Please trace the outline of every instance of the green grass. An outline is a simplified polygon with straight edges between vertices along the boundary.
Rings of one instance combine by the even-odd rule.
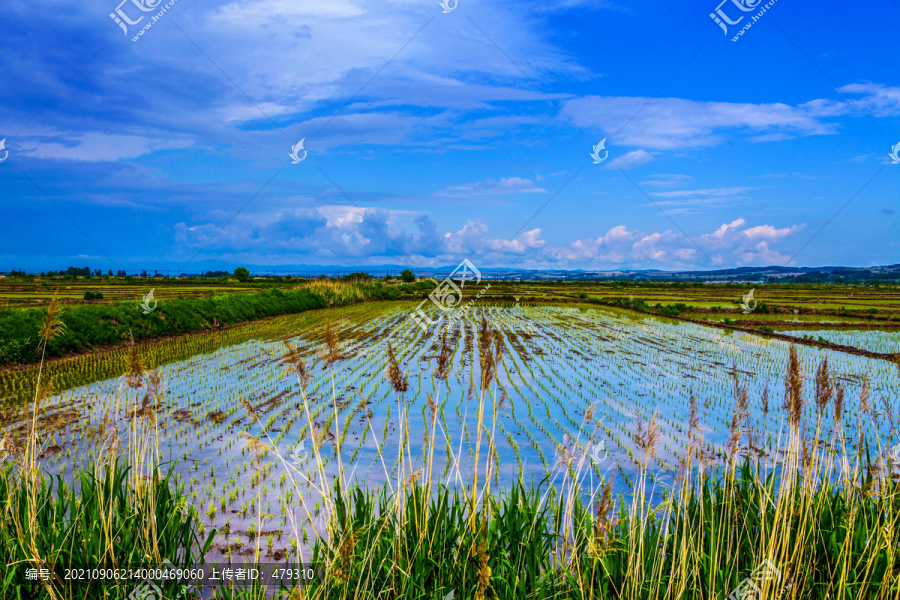
[[[473,510],[465,490],[410,485],[393,492],[334,488],[327,538],[316,539],[310,562],[325,565],[325,581],[308,589],[308,598],[326,600],[392,598],[419,600],[441,598],[454,589],[457,598],[538,599],[701,599],[725,597],[767,558],[781,571],[781,580],[767,589],[770,598],[790,584],[788,597],[811,599],[897,598],[900,593],[900,570],[894,549],[900,541],[900,486],[887,480],[879,487],[864,475],[876,467],[870,463],[857,479],[811,488],[798,471],[788,475],[788,482],[755,470],[748,460],[732,474],[725,470],[691,482],[655,509],[621,498],[598,509],[595,501],[590,504],[547,486],[487,493]],[[55,491],[43,479],[32,493],[7,467],[0,477],[0,492],[7,501],[0,536],[3,562],[24,564],[39,558],[59,570],[68,565],[98,565],[104,556],[115,556],[119,564],[155,566],[164,558],[179,566],[190,566],[208,547],[211,534],[203,541],[196,516],[182,510],[184,498],[168,479],[155,473],[150,487],[136,503],[126,467],[112,463],[98,474],[80,473],[78,492],[58,481]],[[126,597],[133,587],[101,583],[89,587],[58,583],[53,587],[57,598]],[[37,585],[14,585],[9,572],[0,586],[4,598],[51,598],[49,591]],[[248,588],[220,592],[216,598],[262,599],[262,592]],[[141,529],[151,522],[161,524],[151,544]],[[103,529],[108,523],[118,533],[111,550]],[[27,515],[31,492],[39,508],[34,519]],[[23,537],[13,523],[33,523]],[[152,515],[139,505],[153,497]]]
[[[147,472],[147,479],[138,484],[129,466],[114,460],[107,464],[97,464],[92,470],[79,472],[69,482],[58,476],[55,482],[40,474],[31,476],[27,468],[19,469],[8,463],[0,472],[0,496],[3,500],[3,512],[0,521],[0,563],[17,566],[18,576],[9,568],[0,582],[0,597],[6,599],[51,598],[50,590],[40,583],[25,583],[22,574],[28,566],[43,566],[61,575],[67,567],[93,568],[129,565],[154,568],[167,559],[175,564],[192,564],[204,555],[212,539],[212,533],[204,539],[198,529],[199,517],[188,505],[183,490],[174,486],[169,475],[162,475],[156,467]],[[125,598],[124,588],[108,582],[98,581],[88,585],[75,585],[58,580],[50,584],[57,598]]]

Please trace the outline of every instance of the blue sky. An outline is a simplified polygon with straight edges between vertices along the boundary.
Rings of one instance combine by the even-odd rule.
[[[727,36],[710,17],[718,2],[461,1],[446,14],[437,1],[178,0],[134,42],[132,38],[167,4],[158,0],[127,0],[119,10],[134,22],[126,33],[110,18],[119,0],[47,1],[39,4],[2,1],[4,54],[0,67],[0,135],[9,154],[0,165],[0,268],[60,269],[72,264],[104,269],[169,268],[191,272],[217,261],[231,265],[451,265],[467,258],[480,267],[702,269],[748,265],[870,265],[900,263],[900,167],[887,156],[900,139],[900,81],[896,29],[900,11],[898,1],[874,2],[861,10],[848,3],[778,0],[735,42],[731,38],[764,7],[758,0],[727,0],[719,9],[733,21]],[[605,137],[608,159],[593,165],[592,147]],[[303,137],[306,159],[293,165],[288,152]]]

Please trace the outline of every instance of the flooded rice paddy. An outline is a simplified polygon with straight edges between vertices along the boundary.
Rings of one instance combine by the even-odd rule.
[[[405,410],[413,469],[422,467],[431,397],[438,408],[434,474],[450,484],[472,472],[480,382],[477,330],[482,317],[501,334],[502,356],[482,420],[496,442],[494,486],[508,487],[519,478],[534,483],[560,476],[560,457],[586,457],[592,483],[612,475],[617,490],[626,494],[639,471],[640,452],[634,441],[637,421],[658,414],[661,438],[649,468],[656,486],[671,484],[688,443],[690,396],[697,398],[703,442],[713,460],[724,448],[734,410],[733,365],[750,390],[750,422],[760,445],[771,448],[786,425],[781,403],[789,346],[784,342],[667,319],[634,316],[607,309],[546,307],[463,307],[425,334],[410,317],[411,307],[393,303],[326,311],[339,340],[341,358],[329,366],[323,358],[325,345],[322,321],[299,315],[284,318],[293,334],[287,338],[306,360],[310,378],[304,388],[295,374],[285,374],[283,339],[255,339],[160,367],[162,391],[158,408],[158,452],[185,485],[208,530],[217,527],[213,556],[259,554],[277,561],[323,529],[322,501],[308,481],[318,484],[311,440],[320,440],[326,478],[333,478],[342,464],[347,475],[369,489],[399,485],[400,414]],[[48,472],[65,474],[96,457],[102,446],[124,440],[144,393],[117,377],[55,394],[42,406],[43,466]],[[897,368],[889,362],[799,346],[807,397],[812,395],[815,368],[824,357],[847,392],[844,423],[850,440],[856,440],[859,426],[871,439],[895,436],[888,422],[874,422],[859,409],[858,397],[867,384],[873,405],[897,406],[900,401]],[[385,377],[389,342],[410,384],[401,401]],[[434,378],[442,327],[453,347],[449,377],[444,382]],[[897,334],[841,331],[839,343],[890,344]],[[252,450],[242,431],[257,437],[271,449],[261,456]],[[6,430],[20,432],[29,416],[25,410]],[[807,402],[805,425],[815,427],[815,406]],[[822,420],[826,429],[833,426],[829,406]],[[762,394],[768,388],[769,411],[763,411]],[[584,419],[592,404],[595,420]]]
[[[807,337],[818,340],[823,340],[835,344],[852,346],[866,350],[882,353],[893,354],[900,354],[900,331],[885,331],[866,329],[818,329],[810,328],[796,331],[787,330],[778,332],[800,338]]]

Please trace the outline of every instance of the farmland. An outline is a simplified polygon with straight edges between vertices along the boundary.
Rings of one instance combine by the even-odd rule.
[[[218,293],[246,293],[263,289],[272,285],[255,282],[242,283],[235,280],[194,280],[182,281],[164,278],[52,278],[31,277],[0,280],[0,309],[45,306],[56,292],[61,303],[68,305],[81,304],[102,304],[116,302],[138,302],[153,289],[155,299],[199,298]],[[102,297],[95,300],[85,298],[85,292],[100,293]]]
[[[898,351],[890,332],[900,331],[900,288],[888,286],[840,285],[642,283],[630,282],[527,282],[491,281],[489,287],[463,289],[463,302],[477,297],[481,304],[536,306],[577,304],[611,306],[638,312],[664,315],[722,327],[765,332],[789,332],[801,343],[819,340],[816,330],[866,330],[888,332],[875,346],[868,344],[868,351],[890,354]],[[257,295],[268,290],[325,292],[329,295],[342,288],[344,297],[328,301],[340,303],[382,299],[407,300],[426,298],[437,282],[428,278],[411,285],[380,281],[314,281],[285,278],[261,278],[242,283],[234,279],[196,280],[153,278],[127,280],[119,278],[39,278],[0,280],[0,328],[3,314],[11,315],[15,308],[45,307],[56,293],[60,303],[75,310],[96,309],[82,320],[83,326],[93,327],[92,323],[124,321],[104,336],[108,340],[137,335],[142,339],[219,327],[221,318],[204,317],[203,323],[178,330],[178,325],[163,328],[167,333],[146,333],[128,323],[147,322],[152,330],[160,329],[155,320],[165,315],[166,302],[192,302],[189,310],[197,311],[197,303],[237,295]],[[160,313],[141,315],[142,298],[152,289],[160,304]],[[0,329],[7,339],[34,340],[34,331],[23,329],[14,333]],[[98,342],[86,338],[74,346],[88,351]],[[752,291],[751,312],[742,309],[742,297]],[[84,300],[85,292],[103,295],[100,299]],[[122,307],[106,315],[99,307]],[[31,361],[4,360],[0,348],[0,364]],[[243,321],[229,317],[231,323]]]
[[[577,291],[572,303],[542,301],[551,291],[538,287],[520,289],[510,304],[502,293],[445,315],[432,306],[435,327],[424,332],[410,316],[417,302],[367,302],[275,318],[162,343],[129,346],[110,354],[78,359],[50,367],[45,375],[62,384],[43,399],[36,421],[30,403],[9,402],[3,416],[4,449],[27,448],[29,431],[37,431],[35,458],[46,472],[69,476],[130,450],[129,437],[149,419],[153,453],[172,468],[173,485],[185,485],[184,509],[197,516],[199,538],[208,537],[207,558],[308,561],[334,528],[334,482],[362,490],[404,489],[417,480],[461,490],[481,472],[481,484],[499,492],[523,484],[568,489],[573,502],[591,504],[605,481],[611,495],[664,504],[692,455],[712,470],[726,468],[736,456],[753,459],[763,472],[782,470],[799,456],[787,440],[831,440],[829,452],[858,458],[864,453],[887,456],[889,444],[898,438],[893,408],[900,405],[899,367],[890,361],[800,345],[658,315],[585,303]],[[842,403],[805,403],[793,417],[780,408],[787,362],[795,361],[801,388],[820,390],[824,360],[829,384]],[[887,332],[858,343],[896,353],[896,337]],[[21,370],[4,375],[8,401],[23,391],[9,380],[23,375]],[[74,368],[94,373],[65,385],[66,377]],[[843,342],[856,343],[856,332],[842,330]],[[786,295],[772,305],[790,305]]]
[[[367,528],[347,532],[337,519],[354,489],[358,520],[389,513],[402,528],[418,518],[406,513],[418,494],[457,494],[453,503],[479,511],[522,510],[537,523],[551,496],[557,502],[552,535],[576,536],[577,529],[621,500],[619,526],[655,527],[654,510],[677,511],[695,501],[686,484],[717,474],[715,495],[741,485],[747,494],[773,495],[776,484],[790,503],[792,477],[815,481],[808,494],[839,484],[850,494],[859,476],[894,503],[892,447],[898,442],[900,379],[893,289],[756,289],[759,317],[734,306],[747,291],[743,286],[625,286],[614,284],[493,284],[480,296],[467,288],[466,302],[447,313],[425,302],[431,328],[422,328],[412,315],[433,282],[422,282],[390,300],[376,300],[383,287],[300,285],[278,293],[321,293],[326,306],[160,340],[151,338],[98,352],[9,369],[1,374],[3,457],[70,480],[122,459],[146,476],[159,463],[170,469],[165,483],[184,494],[173,500],[190,519],[180,525],[197,537],[191,551],[209,559],[318,562],[329,556],[330,569],[362,569],[367,557],[341,568],[337,557]],[[66,305],[49,305],[37,337],[63,339]],[[446,588],[480,590],[476,572],[448,569],[441,578],[462,577]],[[873,507],[865,494],[843,498],[893,520],[893,504]],[[779,315],[787,340],[756,329]],[[582,569],[549,551],[544,569]],[[676,565],[648,560],[648,568],[672,569],[664,588],[673,595]],[[737,567],[729,566],[729,576],[710,585],[724,593],[736,584]],[[447,515],[464,539],[478,528]],[[517,486],[540,491],[511,506]],[[809,549],[811,558],[832,569],[830,554]],[[739,462],[756,473],[756,478],[736,480]],[[344,597],[337,584],[321,588],[322,597]],[[647,548],[626,546],[623,565]],[[872,356],[842,351],[827,344],[868,350]],[[46,320],[55,313],[62,329],[53,333]],[[407,560],[395,548],[383,550],[395,561]],[[375,510],[378,492],[393,500]],[[622,529],[620,543],[639,544]],[[859,301],[853,306],[839,302],[842,295]],[[159,313],[174,314],[161,300]],[[737,518],[726,510],[715,518]],[[881,551],[865,559],[883,561]]]

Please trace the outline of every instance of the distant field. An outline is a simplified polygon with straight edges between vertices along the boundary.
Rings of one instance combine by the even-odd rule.
[[[491,282],[491,288],[482,298],[486,300],[510,300],[521,303],[568,302],[602,303],[643,301],[646,305],[677,308],[678,316],[720,322],[729,319],[746,324],[786,321],[797,322],[800,326],[825,322],[856,323],[892,327],[900,326],[900,287],[773,284],[680,284],[562,283],[544,284]],[[748,314],[742,314],[741,298],[754,289],[755,310]],[[471,285],[465,292],[475,295],[477,289],[470,292]]]
[[[854,285],[754,284],[710,284],[603,282],[521,282],[485,281],[478,285],[469,284],[463,291],[466,297],[476,294],[487,282],[491,287],[481,298],[525,302],[579,302],[615,299],[640,299],[651,305],[669,306],[682,304],[689,308],[684,315],[719,317],[738,313],[742,318],[769,319],[772,314],[792,314],[795,309],[802,315],[833,316],[845,321],[847,312],[869,312],[879,316],[900,319],[900,287],[881,287]],[[242,282],[232,279],[107,278],[46,278],[36,277],[29,281],[16,278],[0,279],[0,309],[39,306],[48,302],[55,292],[67,303],[104,303],[124,301],[139,301],[153,288],[155,298],[200,297],[217,293],[247,293],[270,287],[292,287],[309,280],[303,279],[263,278]],[[741,315],[740,298],[752,289],[759,307],[746,317]],[[83,300],[87,291],[103,293],[103,300]]]
[[[538,282],[482,281],[463,286],[463,303],[478,298],[478,304],[524,307],[577,304],[597,305],[690,320],[720,327],[752,331],[774,336],[778,333],[789,334],[804,344],[817,345],[824,336],[803,331],[816,329],[900,332],[900,287],[821,284],[710,284],[611,282]],[[313,281],[295,278],[263,278],[242,282],[232,278],[210,279],[42,277],[0,279],[0,315],[11,309],[39,308],[46,305],[56,292],[67,311],[85,305],[110,305],[133,302],[135,311],[140,312],[139,303],[152,289],[156,300],[193,300],[235,294],[248,294],[274,288],[285,290],[338,286],[356,286],[346,281]],[[341,305],[370,300],[426,300],[438,282],[426,279],[413,286],[399,286],[373,280],[335,303]],[[891,336],[870,341],[854,344],[854,333],[825,339],[830,342],[878,352],[897,353]],[[741,299],[752,290],[754,294],[751,313],[743,314]],[[85,327],[102,326],[93,316],[79,322]],[[90,298],[102,293],[102,299],[85,299],[87,291]],[[23,339],[36,335],[25,331]],[[212,329],[219,326],[210,319]]]
[[[208,282],[186,282],[175,280],[150,278],[127,280],[115,278],[105,279],[83,279],[71,280],[47,278],[36,278],[32,281],[8,279],[0,279],[0,309],[37,307],[47,303],[55,292],[63,304],[97,304],[127,301],[141,302],[142,298],[153,289],[155,299],[165,299],[202,297],[218,293],[243,293],[256,291],[274,284],[251,282],[242,283],[235,280],[212,280]],[[85,292],[102,293],[103,300],[84,300]]]

